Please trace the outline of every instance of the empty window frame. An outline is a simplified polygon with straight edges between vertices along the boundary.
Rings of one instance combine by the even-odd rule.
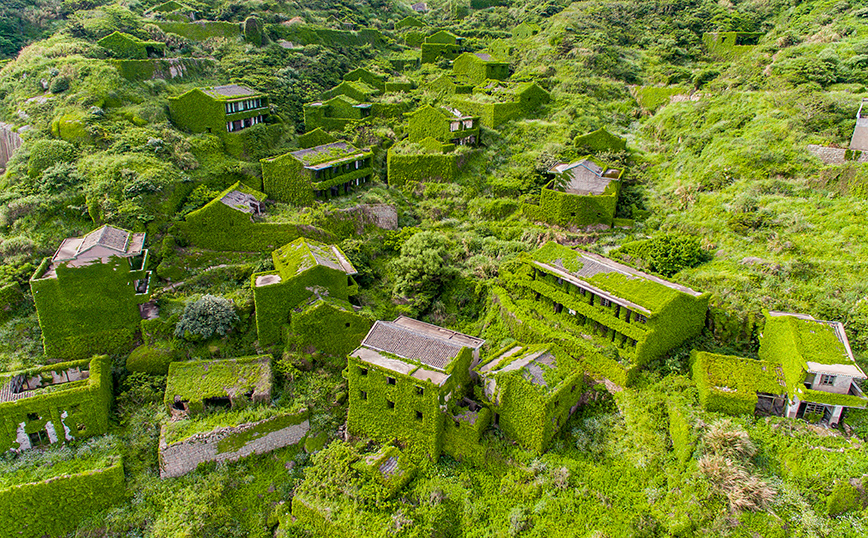
[[[392,377],[387,377],[387,384],[390,385],[396,385],[396,379]]]
[[[819,385],[826,386],[832,386],[835,384],[837,377],[836,375],[821,374],[819,382]]]

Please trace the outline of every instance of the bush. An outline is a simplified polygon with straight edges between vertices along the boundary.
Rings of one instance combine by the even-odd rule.
[[[71,143],[61,140],[52,140],[45,139],[34,142],[30,148],[30,157],[28,163],[28,175],[33,178],[39,177],[47,168],[60,163],[69,163],[75,158],[76,152],[75,148]]]
[[[66,77],[57,77],[52,80],[50,85],[49,90],[52,94],[58,94],[63,92],[69,89],[70,83],[69,79]]]
[[[670,276],[685,268],[694,267],[706,261],[707,256],[701,247],[700,241],[698,237],[679,234],[666,234],[647,240],[626,243],[614,253],[622,253],[634,258],[638,258],[645,261],[649,270],[666,276]]]
[[[169,366],[175,357],[175,353],[170,347],[142,345],[133,350],[126,362],[126,366],[128,371],[154,375],[167,375]]]
[[[826,501],[826,510],[829,516],[836,516],[860,507],[859,491],[846,480],[836,483]]]
[[[401,247],[401,256],[393,262],[393,269],[395,273],[395,285],[393,290],[395,295],[407,297],[415,308],[422,312],[428,308],[443,288],[444,284],[456,274],[455,270],[449,263],[450,259],[447,240],[443,234],[431,231],[424,231],[412,235]]]
[[[210,295],[205,295],[198,300],[188,303],[175,330],[175,336],[192,340],[200,338],[207,339],[216,334],[223,336],[227,334],[239,320],[232,302],[224,298]]]

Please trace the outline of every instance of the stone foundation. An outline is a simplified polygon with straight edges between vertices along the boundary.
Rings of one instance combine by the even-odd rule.
[[[298,416],[298,423],[285,426],[287,420],[294,416],[283,415],[252,423],[248,423],[233,427],[218,428],[210,432],[198,434],[179,442],[168,445],[165,440],[166,426],[162,428],[159,445],[161,478],[177,477],[192,471],[201,463],[210,461],[223,462],[231,462],[253,454],[260,454],[299,443],[310,430],[306,411]],[[270,431],[270,425],[277,429]]]
[[[807,150],[812,154],[816,156],[826,164],[843,164],[847,162],[854,162],[863,163],[868,162],[868,152],[861,152],[858,158],[848,161],[845,157],[846,149],[811,144],[807,146]]]

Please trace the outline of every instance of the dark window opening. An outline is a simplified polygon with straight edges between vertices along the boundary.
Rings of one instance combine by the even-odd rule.
[[[232,407],[231,403],[231,399],[227,396],[223,397],[219,397],[207,398],[203,400],[203,405],[205,410],[228,409]]]
[[[361,368],[360,366],[359,370],[359,374],[362,376],[366,376],[368,373],[368,369],[366,368]]]
[[[173,402],[172,407],[173,409],[181,411],[187,411],[187,407],[186,402],[180,400],[176,400],[178,401]]]
[[[35,448],[49,445],[50,443],[47,434],[43,431],[38,431],[28,435],[31,447]]]
[[[345,323],[345,328],[349,328],[350,327],[350,323],[348,322]]]
[[[36,421],[40,420],[41,417],[36,413],[28,413],[27,416],[28,421]]]
[[[365,400],[367,400],[367,392],[365,391],[360,391],[360,399]]]
[[[86,429],[86,425],[84,424],[78,424],[76,428],[78,433],[83,433]]]
[[[421,411],[416,411],[416,419],[420,421],[423,419],[423,415]]]
[[[244,395],[247,400],[252,401],[253,401],[253,398],[254,390],[250,390]]]
[[[575,390],[576,389],[576,385],[572,385],[570,392],[573,393]]]
[[[493,423],[496,426],[500,425],[499,424],[499,413],[494,413],[494,416]]]
[[[392,377],[387,377],[387,384],[391,385],[395,385],[396,383],[396,379]]]
[[[757,45],[759,40],[759,36],[750,34],[746,35],[738,34],[736,37],[735,44],[741,46],[752,46]]]
[[[424,393],[424,388],[420,386],[416,386],[416,394],[419,395],[423,395]]]
[[[387,400],[387,407],[390,409],[394,409],[395,407],[395,403],[392,401]]]

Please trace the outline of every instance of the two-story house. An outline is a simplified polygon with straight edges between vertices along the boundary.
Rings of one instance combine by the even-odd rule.
[[[174,124],[183,129],[195,133],[207,132],[219,135],[238,132],[257,124],[262,123],[269,114],[269,105],[267,96],[246,86],[233,84],[206,88],[195,88],[177,97],[169,97],[170,116]]]
[[[839,423],[846,408],[865,408],[868,402],[858,383],[865,380],[866,376],[855,360],[842,323],[838,322],[817,320],[807,315],[772,311],[767,313],[765,326],[761,335],[759,355],[761,359],[780,364],[783,372],[788,400],[785,416],[792,418],[811,417],[835,425]]]
[[[583,391],[583,371],[576,360],[557,346],[552,344],[527,345],[515,343],[494,354],[491,359],[475,369],[481,381],[484,395],[494,412],[493,421],[506,435],[526,448],[541,453],[578,407]]]
[[[48,357],[69,359],[84,358],[103,353],[123,352],[131,346],[140,327],[141,318],[139,305],[149,301],[150,270],[147,272],[148,252],[144,247],[146,233],[134,233],[106,224],[82,237],[66,238],[51,258],[45,258],[29,281],[42,331],[45,353]]]
[[[453,60],[466,50],[464,43],[464,38],[455,35],[445,30],[441,30],[427,37],[421,45],[421,63],[433,63],[441,59]]]
[[[443,142],[459,145],[477,146],[480,142],[480,126],[478,117],[466,115],[457,110],[427,105],[405,115],[408,120],[408,137],[411,142],[419,142],[430,137]]]
[[[470,368],[478,359],[483,340],[401,316],[391,322],[377,321],[357,349],[348,356],[347,374],[349,397],[348,430],[355,435],[365,435],[386,442],[396,439],[419,444],[435,461],[444,449],[456,445],[451,438],[456,436],[477,441],[488,423],[489,414],[466,410],[460,406],[470,384]]]
[[[279,156],[261,160],[264,192],[273,200],[300,205],[310,205],[317,199],[325,199],[350,193],[356,188],[369,182],[373,173],[372,165],[373,153],[369,150],[358,149],[346,142],[339,141],[296,151]]]
[[[508,290],[495,290],[505,323],[514,328],[515,337],[531,343],[555,342],[581,362],[590,373],[621,385],[630,383],[638,368],[698,334],[704,326],[709,295],[640,271],[597,254],[572,249],[550,241],[535,252],[522,256],[522,265],[514,273],[504,274],[502,280]]]
[[[351,276],[358,273],[346,256],[338,247],[303,238],[299,238],[272,253],[275,270],[266,272],[256,273],[251,276],[259,341],[261,346],[271,345],[282,339],[282,332],[289,327],[291,311],[315,295],[334,298],[346,301],[349,297],[358,293],[358,286]]]

